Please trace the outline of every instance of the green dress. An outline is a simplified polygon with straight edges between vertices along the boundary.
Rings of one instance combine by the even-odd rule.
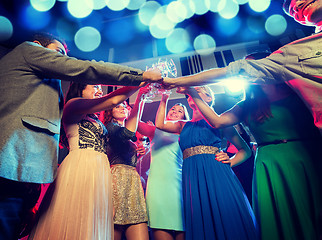
[[[255,168],[253,180],[253,208],[261,229],[261,239],[274,240],[282,239],[285,240],[291,240],[318,239],[318,229],[319,231],[318,214],[322,211],[321,186],[321,178],[322,174],[321,169],[322,157],[321,153],[322,143],[318,129],[314,126],[312,117],[308,110],[301,100],[294,94],[287,98],[271,103],[271,109],[273,117],[268,119],[262,124],[255,122],[248,116],[248,125],[256,140],[259,146],[257,150],[255,161]],[[295,140],[286,143],[272,144],[271,142],[276,140],[289,139]]]
[[[182,194],[182,166],[183,162],[182,153],[178,141],[179,136],[171,133],[167,133],[160,130],[156,129],[152,147],[152,160],[148,178],[146,196],[146,201],[149,221],[148,223],[150,228],[171,230],[178,231],[184,231]]]

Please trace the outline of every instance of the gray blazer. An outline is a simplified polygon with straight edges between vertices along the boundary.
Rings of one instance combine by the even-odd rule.
[[[58,53],[31,42],[24,42],[0,59],[0,127],[1,131],[0,144],[0,177],[23,182],[48,183],[54,180],[57,168],[58,147],[63,101],[60,80],[82,82],[90,84],[119,85],[127,85],[136,86],[141,83],[143,71],[125,66],[103,62],[77,60]]]
[[[315,125],[320,129],[322,135],[322,33],[318,33],[292,42],[282,47],[264,59],[256,60],[240,60],[229,64],[227,71],[229,75],[236,75],[240,73],[247,74],[249,80],[255,82],[263,81],[270,84],[276,84],[284,82],[294,90],[301,98],[310,110],[314,118]]]

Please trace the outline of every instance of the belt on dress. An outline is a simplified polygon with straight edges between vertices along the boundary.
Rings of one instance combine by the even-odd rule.
[[[281,144],[289,142],[298,141],[302,141],[305,139],[279,139],[281,140],[276,140],[269,142],[258,143],[258,145],[257,143],[258,147],[270,145],[277,144]]]
[[[215,154],[219,152],[220,151],[219,148],[211,146],[207,146],[202,145],[198,146],[197,146],[185,149],[183,152],[183,159],[185,159],[192,156],[200,154]]]

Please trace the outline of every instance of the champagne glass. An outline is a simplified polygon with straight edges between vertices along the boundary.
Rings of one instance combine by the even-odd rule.
[[[159,69],[163,77],[169,77],[169,75],[176,77],[177,75],[177,70],[175,65],[172,59],[168,60],[167,58],[159,58],[157,63],[153,63],[151,68],[150,69],[147,65],[146,70],[151,69]],[[153,102],[153,98],[157,95],[162,94],[166,94],[170,95],[172,90],[168,90],[162,89],[162,85],[159,83],[151,83],[148,85],[149,91],[147,94],[143,94],[141,99],[147,102]]]

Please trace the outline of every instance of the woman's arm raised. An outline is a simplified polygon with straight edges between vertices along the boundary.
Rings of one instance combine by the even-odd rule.
[[[68,101],[64,107],[64,112],[63,117],[65,122],[73,122],[81,116],[85,114],[89,114],[99,112],[104,110],[113,108],[124,101],[137,91],[140,87],[145,85],[145,83],[141,83],[140,86],[136,87],[129,86],[120,88],[102,97],[93,99],[79,98],[75,98]]]
[[[163,94],[161,99],[159,107],[156,115],[156,119],[155,124],[156,122],[156,127],[161,130],[171,133],[173,133],[180,134],[185,122],[181,121],[172,122],[170,121],[165,121],[166,115],[167,104],[169,96],[170,95],[164,94]]]

